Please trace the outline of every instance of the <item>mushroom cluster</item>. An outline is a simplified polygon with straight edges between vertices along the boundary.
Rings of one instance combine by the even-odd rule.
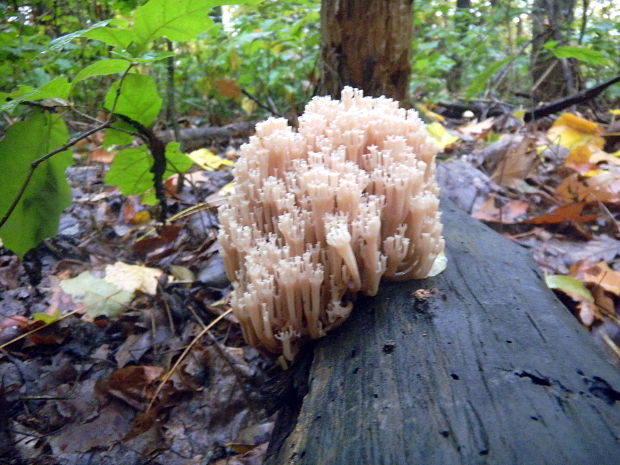
[[[227,274],[233,285],[231,304],[248,343],[260,350],[292,360],[303,340],[319,338],[342,323],[350,314],[355,294],[376,295],[382,277],[393,280],[424,278],[437,272],[444,260],[437,184],[434,177],[436,146],[415,111],[402,109],[392,99],[364,97],[362,91],[346,87],[340,101],[318,96],[309,102],[300,118],[298,131],[294,131],[285,120],[272,118],[256,125],[256,134],[242,148],[234,170],[235,187],[227,202],[219,211],[221,226],[219,240]]]

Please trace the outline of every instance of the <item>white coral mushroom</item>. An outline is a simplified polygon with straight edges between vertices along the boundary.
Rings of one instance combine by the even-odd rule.
[[[270,119],[257,125],[256,134],[241,149],[240,158],[234,169],[236,187],[227,204],[220,208],[221,230],[219,236],[225,267],[234,287],[231,303],[248,343],[266,352],[292,359],[303,341],[320,337],[343,322],[351,312],[354,294],[376,295],[381,277],[398,280],[426,277],[442,263],[444,243],[438,207],[438,190],[434,177],[434,159],[437,150],[415,111],[400,109],[392,99],[364,97],[361,91],[346,87],[339,102],[327,97],[313,98],[300,119],[297,133],[282,119]]]

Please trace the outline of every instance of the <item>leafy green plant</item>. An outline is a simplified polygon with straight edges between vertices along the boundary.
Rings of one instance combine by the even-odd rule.
[[[10,127],[0,145],[0,235],[5,246],[22,256],[42,240],[56,233],[60,213],[71,202],[70,190],[63,170],[72,163],[71,147],[80,140],[100,130],[106,130],[107,143],[129,143],[139,135],[147,144],[122,151],[114,162],[106,179],[111,183],[117,183],[123,193],[145,194],[152,188],[158,201],[165,207],[163,178],[174,172],[183,172],[191,167],[191,160],[181,152],[178,142],[165,146],[155,137],[151,129],[159,114],[162,104],[155,80],[147,71],[153,63],[172,57],[174,53],[156,49],[160,40],[191,41],[214,24],[207,13],[214,7],[226,4],[257,4],[258,0],[223,1],[217,0],[150,0],[135,10],[133,16],[127,19],[103,20],[80,30],[68,33],[46,43],[45,53],[55,54],[72,48],[73,41],[87,39],[105,44],[114,58],[103,57],[77,71],[72,81],[62,76],[50,79],[38,87],[21,85],[15,91],[0,93],[0,111],[26,115],[25,119]],[[99,106],[110,112],[106,120],[97,122],[95,127],[71,139],[62,117],[76,110],[72,100],[77,85],[94,78],[120,75],[108,90]],[[153,195],[148,195],[147,200],[153,201]],[[101,49],[95,42],[94,48]]]

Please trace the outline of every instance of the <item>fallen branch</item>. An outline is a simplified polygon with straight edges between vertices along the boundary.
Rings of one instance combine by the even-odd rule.
[[[536,120],[555,113],[576,104],[583,103],[596,97],[604,91],[608,87],[620,81],[620,75],[614,78],[596,86],[564,98],[555,101],[532,110],[527,111],[524,116],[524,120],[527,122]]]
[[[248,135],[254,131],[255,122],[237,122],[221,127],[205,127],[186,129],[180,131],[181,140],[185,151],[191,151],[205,146],[215,139],[229,139],[235,137]],[[174,134],[172,130],[157,132],[157,136],[165,143],[174,141]]]

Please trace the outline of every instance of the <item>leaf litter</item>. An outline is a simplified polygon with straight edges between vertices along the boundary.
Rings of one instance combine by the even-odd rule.
[[[165,182],[172,216],[164,227],[154,228],[151,209],[141,204],[139,197],[102,187],[109,163],[95,137],[88,165],[68,169],[74,202],[61,217],[61,232],[28,254],[22,261],[0,248],[0,285],[5,290],[0,297],[0,373],[3,385],[0,394],[8,406],[7,414],[15,451],[33,463],[64,464],[257,464],[263,461],[280,398],[266,387],[286,381],[277,365],[244,344],[236,319],[227,312],[229,287],[217,249],[215,209],[234,187],[230,171],[235,149],[221,158],[222,148],[202,148],[188,154],[196,167],[182,178],[173,175]],[[604,348],[619,355],[620,245],[617,222],[620,199],[618,147],[608,147],[608,128],[576,115],[561,115],[549,129],[519,124],[517,117],[462,121],[441,117],[428,109],[432,133],[445,150],[437,170],[443,195],[505,236],[530,249],[550,285]]]

